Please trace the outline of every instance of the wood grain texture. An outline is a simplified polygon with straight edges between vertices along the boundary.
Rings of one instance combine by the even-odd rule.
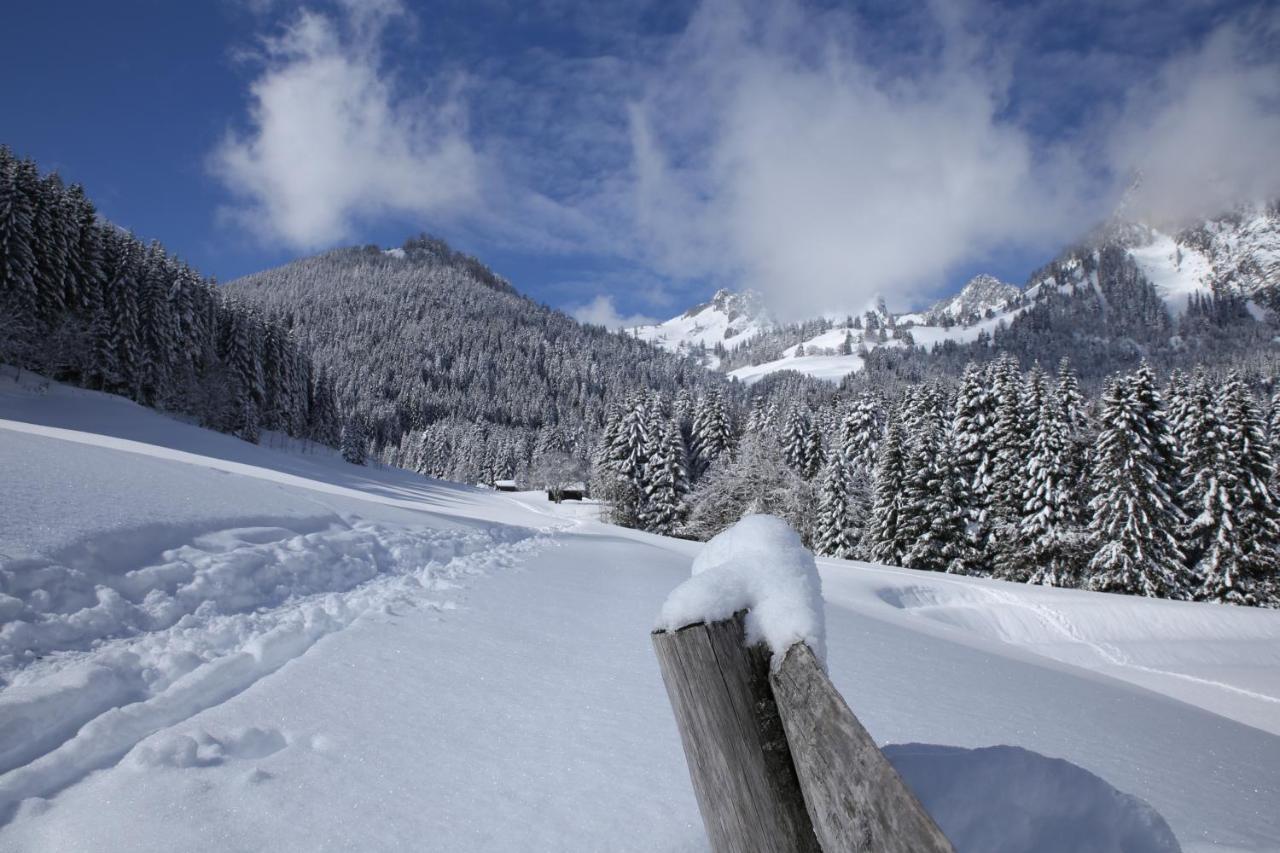
[[[787,652],[780,667],[769,677],[812,826],[825,852],[846,851],[864,853],[954,853],[951,845],[845,703],[807,645],[797,644]]]
[[[693,785],[713,852],[720,853],[819,853],[820,849],[809,820],[769,682],[769,652],[761,646],[746,648],[742,612],[730,620],[689,626],[673,632],[654,632],[652,640],[681,736]]]

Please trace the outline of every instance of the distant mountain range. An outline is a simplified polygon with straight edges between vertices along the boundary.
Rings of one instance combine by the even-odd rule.
[[[1211,312],[1218,327],[1224,322],[1271,327],[1280,308],[1280,202],[1249,205],[1172,233],[1117,217],[1034,273],[1022,288],[983,274],[973,278],[957,293],[922,311],[892,314],[876,299],[857,317],[827,316],[796,324],[780,324],[772,317],[759,293],[721,290],[709,301],[662,323],[631,328],[629,334],[749,383],[784,369],[835,382],[863,367],[870,352],[918,347],[930,352],[946,344],[965,346],[990,340],[1051,310],[1061,315],[1063,299],[1073,304],[1078,327],[1069,331],[1082,352],[1065,353],[1060,315],[1042,353],[1032,344],[1024,355],[1037,358],[1066,354],[1085,361],[1100,350],[1113,357],[1125,353],[1158,359],[1165,350],[1172,354],[1188,347],[1188,335],[1199,340],[1205,331],[1185,320],[1189,310],[1198,315]],[[1252,329],[1255,338],[1273,344],[1265,329]],[[1144,317],[1158,301],[1164,316]]]

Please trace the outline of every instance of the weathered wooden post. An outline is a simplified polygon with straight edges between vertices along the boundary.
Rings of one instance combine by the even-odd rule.
[[[949,842],[849,708],[807,645],[795,644],[787,651],[779,668],[770,675],[770,683],[786,735],[792,761],[812,825],[824,851],[865,851],[869,853],[954,853]]]
[[[732,619],[691,625],[674,631],[654,631],[652,640],[682,739],[692,781],[711,845],[714,853],[782,853],[820,851],[792,764],[783,727],[769,684],[770,651],[762,645],[746,647],[742,612]]]
[[[742,611],[730,619],[652,633],[652,640],[675,715],[704,824],[714,853],[751,853],[755,851],[847,853],[954,853],[951,845],[854,716],[807,645],[799,642],[788,650],[776,671],[770,672],[771,651],[763,645],[746,646]]]

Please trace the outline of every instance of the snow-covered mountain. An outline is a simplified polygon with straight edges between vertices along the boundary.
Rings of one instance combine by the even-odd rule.
[[[655,344],[675,353],[697,357],[710,367],[718,366],[719,358],[716,352],[720,349],[731,349],[774,326],[775,322],[765,306],[763,298],[756,291],[748,290],[737,293],[722,288],[707,302],[693,307],[678,316],[659,324],[638,326],[632,330],[634,337]]]
[[[1021,304],[1021,289],[988,275],[978,275],[957,294],[940,301],[924,311],[898,314],[888,311],[882,298],[873,299],[858,315],[831,315],[800,324],[780,324],[771,317],[760,295],[750,290],[739,293],[721,289],[711,300],[663,323],[632,328],[632,335],[681,355],[692,356],[711,369],[720,369],[748,383],[774,372],[787,369],[835,382],[863,366],[863,352],[882,347],[900,348],[913,344],[930,347],[945,340],[967,343],[1016,316]]]
[[[1183,311],[1192,294],[1231,294],[1274,309],[1279,304],[1280,288],[1280,201],[1269,204],[1244,205],[1229,213],[1172,233],[1142,224],[1132,225],[1122,231],[1121,239],[1143,272],[1174,311]]]
[[[737,294],[721,289],[712,301],[664,323],[634,328],[633,334],[750,383],[776,371],[789,370],[835,382],[864,366],[867,354],[877,349],[904,350],[911,345],[931,352],[942,343],[967,345],[996,336],[1028,312],[1053,313],[1052,321],[1023,321],[1032,325],[1051,325],[1057,334],[1037,337],[1030,329],[1001,344],[1047,364],[1064,355],[1083,362],[1104,351],[1099,370],[1105,372],[1117,350],[1156,360],[1186,347],[1187,338],[1204,332],[1193,323],[1181,323],[1189,311],[1212,312],[1215,322],[1271,322],[1269,314],[1280,309],[1280,202],[1247,205],[1179,231],[1116,217],[1034,273],[1022,288],[985,274],[973,277],[959,292],[919,311],[891,315],[879,301],[861,315],[849,318],[830,316],[788,326],[773,322],[757,293]],[[1259,332],[1255,337],[1265,342],[1274,336]],[[1215,301],[1227,309],[1205,309]]]
[[[1021,292],[1017,286],[1003,282],[989,274],[979,274],[971,279],[956,295],[940,300],[919,318],[920,325],[942,326],[975,323],[993,314],[1009,310],[1017,301]]]

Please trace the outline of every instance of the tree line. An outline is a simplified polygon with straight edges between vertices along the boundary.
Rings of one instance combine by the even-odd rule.
[[[1065,360],[1053,377],[1036,365],[1026,372],[1007,354],[984,364],[970,363],[959,382],[937,381],[905,386],[893,399],[873,388],[852,397],[785,403],[777,393],[756,395],[748,411],[736,413],[713,393],[691,402],[642,393],[611,409],[595,454],[594,479],[616,522],[657,532],[707,539],[748,511],[784,516],[819,554],[937,571],[1091,590],[1269,606],[1280,606],[1280,506],[1273,457],[1280,448],[1280,394],[1264,405],[1239,375],[1174,371],[1162,389],[1148,364],[1110,377],[1096,397],[1088,398]]]
[[[55,172],[42,175],[35,163],[0,146],[0,361],[56,380],[124,396],[144,405],[196,417],[202,425],[255,441],[264,428],[335,445],[342,423],[330,381],[312,362],[285,326],[232,298],[156,242],[148,244],[101,218],[80,185],[66,186]]]

